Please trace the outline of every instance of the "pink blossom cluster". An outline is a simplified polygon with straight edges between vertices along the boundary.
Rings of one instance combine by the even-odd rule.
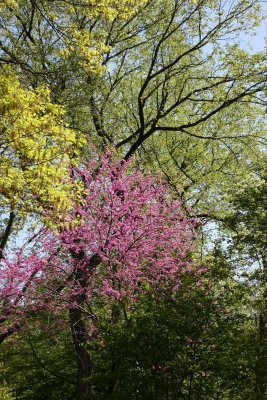
[[[105,305],[108,311],[113,304],[120,304],[129,309],[133,308],[143,296],[153,296],[157,298],[167,295],[179,299],[184,274],[193,274],[197,285],[202,285],[202,271],[188,256],[194,250],[197,224],[194,218],[189,217],[189,210],[182,207],[181,201],[174,198],[168,185],[162,181],[161,177],[154,177],[149,174],[145,175],[130,162],[115,161],[112,153],[108,151],[98,162],[94,161],[73,170],[72,179],[78,179],[84,186],[83,196],[78,205],[74,198],[73,209],[66,218],[66,227],[59,232],[48,230],[35,240],[39,243],[38,249],[29,255],[19,253],[10,260],[7,254],[0,264],[0,308],[1,334],[15,324],[20,329],[23,319],[34,318],[37,312],[50,311],[57,315],[66,309],[79,309],[88,319],[91,331],[94,331],[94,305],[96,301]]]

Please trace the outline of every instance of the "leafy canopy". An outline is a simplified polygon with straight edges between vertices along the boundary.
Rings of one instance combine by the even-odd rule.
[[[53,57],[61,56],[66,57],[70,56],[75,57],[80,65],[88,72],[98,73],[102,71],[100,60],[102,59],[103,54],[110,51],[110,47],[105,44],[106,34],[104,26],[105,21],[112,21],[118,16],[123,19],[128,18],[134,13],[137,7],[145,3],[145,0],[83,0],[78,2],[74,1],[67,2],[57,1],[34,2],[30,4],[30,12],[27,4],[22,0],[5,0],[1,6],[5,28],[3,49],[10,39],[12,44],[12,38],[15,27],[23,26],[23,38],[33,44],[37,41],[36,35],[45,27],[49,34],[56,37],[54,44],[54,52]],[[101,20],[101,29],[93,32],[87,28],[93,18]],[[14,50],[11,46],[10,54],[16,55],[25,47],[24,39]],[[35,25],[39,26],[36,33]]]

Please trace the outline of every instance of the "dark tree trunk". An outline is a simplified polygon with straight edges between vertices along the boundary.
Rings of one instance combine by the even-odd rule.
[[[119,367],[119,363],[112,361],[111,368],[111,376],[109,385],[109,389],[108,393],[111,394],[116,392],[118,384],[119,384],[119,380],[117,376],[117,371]]]
[[[11,211],[9,217],[8,223],[2,237],[0,239],[0,259],[4,258],[4,249],[6,245],[12,230],[13,223],[15,218],[15,215],[13,211]]]
[[[92,359],[90,352],[90,338],[83,311],[85,307],[86,294],[85,293],[87,282],[89,277],[88,274],[93,274],[98,265],[100,264],[101,260],[99,256],[93,255],[87,265],[82,268],[77,263],[77,268],[75,272],[75,281],[79,283],[80,287],[81,293],[76,296],[76,307],[69,310],[71,332],[74,344],[76,357],[77,371],[74,399],[77,400],[90,400],[92,397],[92,385],[91,380],[93,372]],[[79,262],[85,260],[86,256],[82,248],[78,254],[72,253],[73,258]]]
[[[88,339],[86,327],[83,318],[82,312],[78,309],[70,309],[70,317],[71,329],[75,350],[76,356],[77,372],[75,388],[75,394],[74,396],[75,400],[87,400],[91,399],[92,391],[91,379],[93,371],[91,355],[88,346]]]

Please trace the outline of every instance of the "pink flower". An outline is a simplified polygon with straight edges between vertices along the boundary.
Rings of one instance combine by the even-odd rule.
[[[73,168],[70,175],[71,179],[83,180],[84,190],[82,199],[77,202],[74,194],[73,207],[64,219],[70,223],[57,232],[43,228],[33,244],[39,244],[38,250],[29,255],[19,251],[0,260],[0,300],[2,304],[0,318],[6,318],[4,330],[13,325],[42,312],[51,312],[55,315],[62,316],[62,330],[69,322],[66,310],[77,310],[86,321],[87,337],[97,337],[97,319],[100,307],[94,307],[95,299],[102,307],[106,315],[111,315],[114,304],[125,309],[129,313],[133,312],[144,297],[155,299],[162,308],[162,300],[167,296],[176,301],[183,297],[187,298],[191,295],[183,290],[183,275],[190,275],[192,291],[204,284],[200,277],[206,271],[198,266],[195,260],[189,262],[186,258],[195,249],[195,236],[198,222],[187,216],[187,211],[183,209],[181,200],[174,199],[170,188],[161,178],[143,174],[140,170],[134,169],[133,164],[114,158],[112,151],[107,150],[105,155],[82,165]],[[80,324],[72,322],[72,331]],[[28,329],[24,321],[19,329]],[[188,342],[192,342],[192,338],[187,338]]]

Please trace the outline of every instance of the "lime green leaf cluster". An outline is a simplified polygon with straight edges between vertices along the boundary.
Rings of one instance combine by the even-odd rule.
[[[0,126],[1,141],[0,146],[0,204],[11,210],[18,209],[22,215],[29,211],[36,211],[41,213],[47,208],[64,214],[70,205],[70,193],[73,189],[73,185],[68,178],[70,159],[73,164],[80,147],[84,142],[84,138],[78,136],[63,123],[64,112],[63,108],[51,102],[49,90],[45,87],[40,87],[34,91],[23,87],[10,68],[5,68],[0,76],[0,113],[1,117]]]
[[[100,64],[104,54],[109,52],[111,48],[105,44],[107,34],[104,27],[105,22],[112,21],[118,17],[123,19],[128,18],[136,11],[138,6],[144,4],[147,0],[88,0],[63,2],[58,0],[51,2],[46,1],[34,8],[32,15],[33,20],[30,25],[35,25],[40,17],[44,18],[46,22],[50,27],[57,37],[58,49],[58,54],[66,58],[74,56],[79,62],[86,72],[101,73],[103,69]],[[12,19],[14,24],[25,18],[23,13],[25,5],[24,0],[4,0],[3,4],[0,6],[0,10],[3,11],[3,19],[8,26]],[[93,33],[88,27],[93,19],[103,19],[103,23],[101,29]],[[34,34],[28,31],[27,35],[31,42],[35,42]]]
[[[73,52],[80,62],[86,72],[101,73],[103,69],[101,62],[103,55],[111,51],[111,47],[105,44],[107,34],[103,28],[98,32],[94,33],[88,31],[87,24],[84,24],[84,28],[75,18],[77,14],[87,20],[102,18],[112,22],[116,17],[123,18],[128,18],[135,12],[137,7],[145,3],[146,0],[88,0],[83,0],[79,6],[73,2],[68,3],[65,10],[63,10],[65,16],[73,22],[70,26],[68,20],[65,26],[60,19],[61,28],[67,35],[64,41],[66,46],[62,49],[61,53],[67,57]]]
[[[16,7],[19,5],[17,4],[16,0],[1,0],[0,9],[0,11],[5,8]]]

